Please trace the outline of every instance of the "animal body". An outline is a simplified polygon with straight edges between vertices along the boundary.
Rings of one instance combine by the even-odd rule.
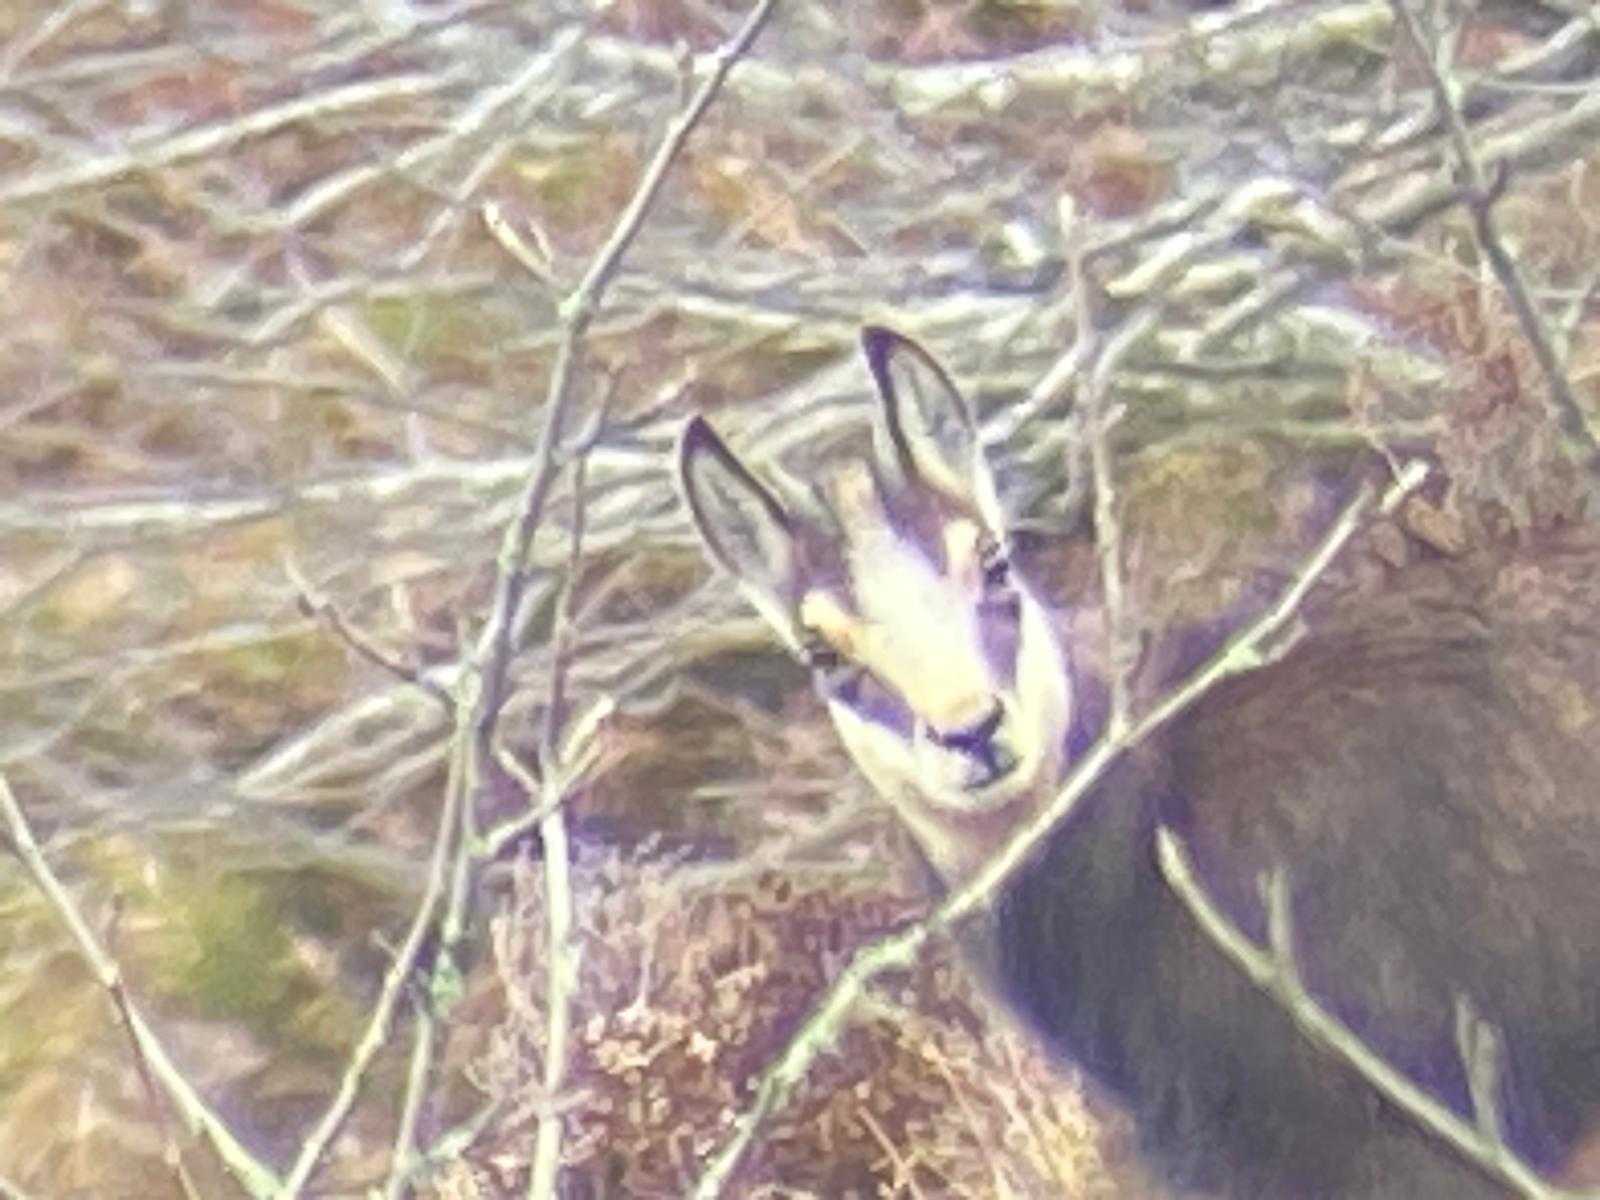
[[[1510,1192],[1400,1114],[1348,1066],[1304,1037],[1281,1006],[1223,956],[1158,872],[1153,832],[1164,824],[1186,839],[1207,892],[1249,936],[1266,938],[1258,882],[1263,871],[1287,871],[1300,973],[1320,1003],[1419,1085],[1466,1115],[1468,1088],[1455,1037],[1456,1001],[1466,999],[1503,1039],[1499,1101],[1510,1146],[1536,1170],[1558,1175],[1600,1115],[1600,654],[1594,616],[1600,554],[1586,536],[1550,536],[1403,568],[1384,590],[1329,603],[1281,660],[1222,684],[1114,767],[1003,892],[972,940],[993,986],[1051,1046],[1129,1107],[1150,1160],[1177,1189],[1230,1197],[1390,1200],[1506,1197]],[[680,481],[705,547],[811,669],[845,746],[947,886],[959,884],[1060,782],[1069,746],[1085,741],[1071,660],[1050,609],[1009,555],[1004,520],[968,405],[926,351],[886,329],[866,329],[862,347],[880,399],[876,457],[845,469],[826,497],[804,505],[759,480],[698,417],[680,439]]]

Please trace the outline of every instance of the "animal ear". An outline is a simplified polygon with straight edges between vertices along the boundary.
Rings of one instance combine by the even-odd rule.
[[[793,520],[776,497],[745,467],[704,419],[697,415],[686,424],[679,439],[676,460],[678,479],[694,525],[710,557],[736,579],[744,593],[793,648],[799,646],[794,600],[798,561]]]
[[[975,415],[946,372],[921,345],[889,329],[869,325],[861,333],[863,351],[880,395],[885,430],[896,464],[905,475],[973,503],[994,529],[1003,525],[995,483],[984,459]]]

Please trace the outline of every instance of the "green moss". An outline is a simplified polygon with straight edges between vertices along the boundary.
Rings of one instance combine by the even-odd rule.
[[[609,132],[598,132],[557,147],[541,147],[538,152],[518,155],[507,163],[520,191],[527,192],[547,230],[555,233],[594,230],[597,215],[618,212],[632,193],[642,166],[636,149],[625,136]]]
[[[285,683],[292,680],[297,670],[304,666],[313,647],[325,645],[316,635],[300,635],[245,643],[215,656],[215,682],[245,686]]]
[[[280,1010],[290,991],[292,946],[270,898],[259,884],[242,878],[195,875],[167,889],[169,929],[161,970],[163,986],[186,997],[206,1017],[243,1019],[248,1022],[264,1021]]]
[[[465,348],[477,349],[516,332],[503,314],[485,308],[481,296],[470,294],[369,298],[361,314],[367,327],[391,350],[411,363],[426,366],[448,360]]]

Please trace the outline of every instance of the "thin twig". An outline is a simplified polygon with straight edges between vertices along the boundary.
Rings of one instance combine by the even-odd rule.
[[[0,188],[0,205],[38,199],[60,192],[103,184],[134,171],[148,171],[220,153],[248,139],[258,138],[288,126],[360,108],[444,91],[457,81],[452,73],[437,72],[400,74],[356,81],[294,98],[244,114],[234,119],[184,131],[134,147],[118,149],[98,157],[59,168],[36,171]]]
[[[1111,435],[1121,413],[1110,404],[1112,378],[1133,347],[1150,334],[1160,314],[1159,303],[1142,305],[1108,337],[1101,336],[1095,317],[1092,284],[1085,269],[1085,248],[1082,234],[1072,233],[1069,248],[1074,294],[1078,310],[1078,339],[1089,345],[1083,359],[1092,365],[1083,397],[1090,463],[1093,477],[1095,535],[1104,599],[1110,701],[1106,737],[1121,737],[1132,719],[1132,678],[1137,665],[1137,643],[1128,624],[1123,555],[1121,518],[1118,508]]]
[[[1504,160],[1498,161],[1492,178],[1473,142],[1459,103],[1460,85],[1450,74],[1455,38],[1429,38],[1406,0],[1389,0],[1399,23],[1425,69],[1440,117],[1444,121],[1466,188],[1465,202],[1478,243],[1503,288],[1544,377],[1553,419],[1575,446],[1581,448],[1580,462],[1592,477],[1600,478],[1600,445],[1573,390],[1561,354],[1535,302],[1518,263],[1504,239],[1492,209],[1503,188],[1510,169]]]
[[[547,391],[544,418],[535,452],[536,465],[519,501],[517,518],[508,526],[500,554],[494,606],[480,643],[478,659],[484,672],[483,713],[495,714],[505,699],[506,675],[511,657],[512,619],[526,585],[524,564],[556,473],[555,448],[560,442],[572,392],[579,348],[605,291],[658,196],[668,172],[720,90],[733,66],[745,55],[775,7],[777,0],[760,0],[735,35],[713,55],[714,67],[685,109],[671,123],[626,209],[571,296],[561,306],[564,327]]]
[[[1571,343],[1590,303],[1600,296],[1600,267],[1595,267],[1574,291],[1571,299],[1558,323],[1559,354],[1565,360],[1570,350]]]
[[[448,890],[453,900],[465,895],[472,799],[488,772],[494,727],[508,695],[514,619],[527,584],[529,552],[559,466],[556,454],[571,401],[579,347],[605,288],[640,229],[674,159],[716,95],[732,66],[744,54],[777,1],[762,0],[740,31],[719,54],[715,68],[686,111],[674,121],[627,209],[563,310],[564,328],[548,390],[533,462],[513,519],[507,526],[498,561],[494,603],[472,659],[477,670],[462,672],[454,702],[456,721],[445,807],[431,857],[426,891],[386,979],[370,1024],[352,1055],[334,1101],[302,1148],[285,1190],[298,1196],[344,1121],[371,1060],[386,1039],[405,985],[433,928],[440,903]]]
[[[284,558],[285,572],[296,589],[300,607],[304,615],[319,619],[357,655],[400,681],[415,686],[440,703],[448,706],[451,702],[450,693],[437,682],[425,676],[419,669],[392,656],[367,633],[348,620],[331,598],[315,590],[290,556]]]
[[[559,31],[539,53],[531,56],[516,76],[482,93],[456,117],[442,133],[404,148],[390,161],[364,162],[322,180],[287,204],[259,215],[254,214],[224,223],[229,233],[248,232],[281,236],[286,232],[302,228],[338,204],[346,203],[360,190],[389,178],[409,176],[429,161],[440,158],[466,142],[481,136],[494,119],[541,84],[555,91],[560,82],[555,77],[560,63],[571,55],[581,36],[581,29],[575,25]],[[430,238],[420,238],[418,249],[425,248]],[[459,204],[467,195],[459,191],[455,198]]]
[[[857,1113],[857,1118],[876,1142],[893,1169],[892,1177],[883,1185],[892,1196],[903,1192],[913,1200],[927,1200],[919,1183],[916,1168],[920,1165],[918,1153],[914,1149],[909,1157],[903,1153],[888,1134],[871,1114],[870,1106],[863,1105]]]
[[[532,276],[547,287],[554,289],[559,285],[552,268],[553,257],[547,240],[534,225],[529,227],[536,243],[532,246],[512,224],[501,205],[493,201],[485,201],[480,208],[480,214],[486,228],[501,246]]]
[[[279,1195],[280,1184],[274,1172],[255,1157],[237,1140],[222,1118],[209,1108],[172,1061],[151,1027],[126,995],[119,965],[107,954],[45,858],[4,774],[0,774],[0,812],[13,850],[72,937],[80,953],[101,986],[114,997],[123,992],[118,1008],[152,1075],[173,1106],[189,1134],[210,1141],[225,1166],[251,1196],[265,1198]]]
[[[70,0],[72,2],[49,6],[42,11],[41,18],[32,27],[14,35],[0,56],[0,78],[9,82],[16,74],[19,66],[31,55],[48,44],[83,17],[101,6],[102,0]]]
[[[1592,92],[1550,116],[1528,120],[1508,132],[1484,137],[1477,146],[1478,159],[1489,171],[1504,171],[1545,162],[1562,148],[1589,145],[1600,128],[1600,92]],[[1271,270],[1243,296],[1217,310],[1194,337],[1187,351],[1193,355],[1210,354],[1285,308],[1327,276],[1330,264],[1313,262]],[[1382,191],[1360,212],[1361,224],[1390,238],[1402,238],[1427,220],[1464,199],[1464,188],[1452,171],[1412,173]]]
[[[658,196],[669,171],[735,65],[745,55],[776,5],[776,0],[760,0],[737,32],[715,55],[713,69],[682,112],[672,122],[625,210],[575,290],[561,306],[563,329],[549,383],[534,459],[512,520],[507,524],[498,559],[493,605],[473,656],[479,686],[458,712],[458,729],[471,779],[483,779],[492,768],[496,723],[509,694],[517,619],[529,581],[528,560],[560,464],[557,456],[573,395],[580,348],[605,291]],[[554,1188],[553,1171],[559,1160],[559,1128],[543,1116],[529,1189]],[[545,845],[547,864],[568,854],[559,806],[551,806],[540,827],[550,831]],[[468,826],[462,826],[456,880],[464,880],[468,859]],[[563,1055],[559,1046],[548,1046],[547,1070]],[[471,814],[458,809],[457,819],[471,820]],[[559,772],[546,771],[547,786]],[[466,777],[457,779],[457,788],[466,787]],[[562,703],[557,693],[552,709]],[[559,692],[559,674],[552,676]],[[452,894],[465,897],[458,887]]]
[[[408,1182],[427,1167],[457,1161],[483,1136],[502,1113],[504,1102],[498,1098],[485,1103],[469,1117],[440,1135],[421,1152],[412,1155],[401,1167],[402,1182]]]
[[[1487,1136],[1499,1138],[1504,1127],[1500,1110],[1499,1084],[1501,1064],[1500,1040],[1492,1025],[1478,1016],[1469,999],[1463,996],[1457,998],[1455,1009],[1457,1050],[1465,1068],[1472,1111],[1479,1130]]]
[[[390,1170],[384,1193],[385,1200],[401,1200],[415,1165],[413,1149],[424,1103],[426,1099],[438,1037],[439,1022],[432,997],[421,998],[415,1006],[413,1044],[390,1161]]]
[[[1425,463],[1410,462],[1375,505],[1373,488],[1363,487],[1340,515],[1275,603],[1117,738],[1102,736],[1077,764],[1053,799],[1008,838],[1004,845],[927,917],[857,953],[782,1050],[757,1076],[750,1101],[738,1116],[720,1150],[710,1157],[691,1194],[697,1200],[712,1200],[721,1195],[765,1121],[784,1103],[820,1053],[834,1043],[845,1016],[873,978],[886,970],[909,968],[931,935],[950,929],[992,901],[1000,888],[1064,819],[1112,763],[1228,676],[1254,669],[1262,663],[1310,589],[1373,512],[1389,514],[1427,478]]]
[[[527,1194],[529,1200],[550,1200],[557,1192],[564,1120],[555,1103],[565,1085],[574,993],[579,969],[579,944],[575,941],[569,841],[564,812],[565,776],[558,746],[566,702],[565,691],[567,668],[573,641],[572,622],[577,581],[581,566],[585,517],[587,452],[574,462],[572,527],[566,576],[558,604],[551,639],[550,687],[540,738],[540,758],[544,766],[543,807],[548,810],[539,825],[543,856],[548,936],[543,1092],[545,1101],[539,1117]],[[596,432],[604,417],[604,407],[596,415]]]
[[[1310,1041],[1336,1054],[1385,1098],[1441,1140],[1528,1200],[1576,1200],[1585,1194],[1560,1190],[1542,1180],[1505,1142],[1492,1096],[1497,1086],[1493,1033],[1466,1008],[1458,1009],[1458,1043],[1463,1053],[1477,1119],[1469,1122],[1406,1077],[1337,1018],[1325,1010],[1307,990],[1288,950],[1292,935],[1286,879],[1282,871],[1273,871],[1268,885],[1269,947],[1264,949],[1243,933],[1202,889],[1183,841],[1166,827],[1157,829],[1157,857],[1164,877],[1208,937],[1259,988],[1276,998]]]
[[[136,1034],[126,986],[120,978],[110,993],[120,1023],[127,1036],[142,1090],[163,1146],[163,1157],[179,1188],[187,1200],[199,1200],[199,1191],[183,1160],[182,1150],[173,1133],[164,1098],[156,1082],[153,1071]],[[114,953],[121,906],[119,898],[106,941]]]
[[[452,741],[450,775],[445,788],[445,802],[435,837],[424,892],[401,944],[387,972],[367,1028],[352,1051],[338,1089],[325,1114],[305,1140],[281,1192],[283,1200],[299,1196],[345,1121],[365,1075],[376,1055],[388,1042],[395,1014],[435,922],[435,915],[447,886],[448,872],[460,819],[459,812],[469,788],[471,730],[458,722]],[[475,676],[464,672],[457,686],[470,693],[475,691]],[[471,696],[456,699],[458,716],[473,710]]]

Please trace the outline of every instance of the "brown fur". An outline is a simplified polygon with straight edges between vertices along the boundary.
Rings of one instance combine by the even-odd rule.
[[[1175,1183],[1239,1199],[1403,1200],[1504,1198],[1505,1190],[1397,1113],[1349,1068],[1298,1033],[1287,1013],[1216,949],[1155,868],[1153,831],[1166,824],[1188,840],[1208,892],[1250,936],[1265,936],[1256,882],[1269,869],[1288,872],[1301,973],[1319,1001],[1416,1082],[1465,1113],[1466,1086],[1453,1035],[1457,999],[1465,998],[1504,1038],[1502,1103],[1513,1148],[1536,1168],[1555,1175],[1571,1162],[1600,1113],[1600,638],[1594,630],[1600,542],[1586,533],[1407,567],[1380,593],[1352,591],[1308,616],[1308,634],[1275,664],[1224,683],[1111,770],[971,936],[998,991],[1059,1051],[1131,1108],[1150,1159]],[[883,556],[840,556],[846,583],[807,575],[808,549],[793,520],[702,423],[686,432],[681,462],[687,496],[708,545],[794,646],[826,645],[817,678],[846,743],[948,884],[961,881],[1005,830],[1037,807],[1059,781],[1060,744],[1086,742],[1085,716],[1039,684],[1041,663],[1068,673],[1028,585],[980,583],[934,529],[920,529],[869,503],[839,522],[847,546],[905,544],[924,566],[931,611],[953,614],[943,646],[895,646],[889,619],[858,603]],[[908,493],[948,486],[976,459],[975,422],[926,353],[886,331],[867,331],[864,345],[882,397],[897,477]],[[962,520],[994,508],[988,479],[971,486]],[[1008,636],[976,652],[968,638],[1002,621]],[[963,754],[980,763],[1015,762],[1010,774],[965,769]],[[936,685],[920,683],[943,657],[960,664]],[[883,636],[878,660],[861,651],[868,636]],[[929,695],[891,695],[897,680]]]
[[[1004,898],[997,921],[1000,986],[1052,1041],[1131,1105],[1148,1149],[1177,1182],[1238,1197],[1500,1197],[1508,1194],[1410,1126],[1344,1066],[1318,1050],[1210,944],[1154,867],[1151,832],[1159,820],[1187,835],[1210,892],[1252,936],[1265,936],[1255,884],[1262,870],[1288,869],[1302,970],[1316,997],[1407,1074],[1465,1112],[1465,1083],[1453,1043],[1454,1000],[1464,996],[1506,1039],[1504,1102],[1514,1146],[1539,1169],[1558,1170],[1600,1108],[1600,751],[1596,703],[1600,648],[1585,601],[1599,575],[1600,550],[1569,542],[1415,568],[1387,594],[1337,605],[1284,660],[1214,690],[1170,730],[1118,767]]]

